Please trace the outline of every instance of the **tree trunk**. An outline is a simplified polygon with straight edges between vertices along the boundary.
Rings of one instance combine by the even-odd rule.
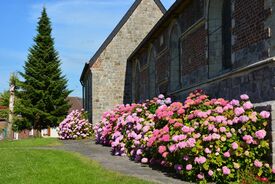
[[[41,134],[41,126],[39,121],[40,121],[39,115],[37,113],[35,116],[34,126],[35,132],[35,137],[37,138],[41,138],[42,137]]]
[[[15,85],[11,84],[10,87],[10,91],[9,106],[9,113],[8,126],[7,133],[8,135],[8,139],[13,139],[13,134],[12,136],[13,132],[12,130],[13,122],[14,110],[15,94]]]

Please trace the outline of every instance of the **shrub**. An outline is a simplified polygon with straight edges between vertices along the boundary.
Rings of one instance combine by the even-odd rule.
[[[98,143],[112,146],[113,153],[116,155],[127,155],[134,160],[138,162],[156,164],[160,164],[166,167],[174,167],[175,171],[189,181],[195,181],[199,182],[214,181],[220,183],[224,183],[237,180],[241,173],[245,171],[247,167],[252,168],[253,173],[261,178],[272,178],[272,169],[267,161],[270,149],[267,133],[267,119],[271,116],[269,112],[263,111],[259,113],[253,110],[253,105],[250,101],[248,95],[241,95],[241,100],[211,99],[201,91],[197,90],[189,95],[184,103],[176,102],[170,104],[171,100],[160,97],[142,104],[120,105],[115,109],[104,114],[101,122],[94,127]]]
[[[9,111],[8,109],[0,109],[0,119],[6,119],[7,120],[8,119],[8,115]]]
[[[84,117],[85,115],[83,111],[79,112],[78,110],[74,110],[60,123],[59,128],[58,135],[59,133],[59,138],[63,140],[68,139],[84,139],[90,137],[92,134],[92,126]]]

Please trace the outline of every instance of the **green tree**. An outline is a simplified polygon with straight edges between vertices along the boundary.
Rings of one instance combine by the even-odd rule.
[[[54,40],[51,35],[51,22],[47,15],[45,7],[43,10],[38,22],[37,31],[38,32],[34,40],[35,44],[30,48],[28,57],[24,67],[24,72],[20,72],[20,75],[25,79],[20,84],[20,90],[19,97],[21,102],[18,109],[20,109],[22,118],[29,121],[35,129],[39,130],[51,126],[57,126],[60,121],[64,118],[67,113],[70,106],[67,100],[67,98],[71,91],[67,89],[67,81],[61,70],[61,63],[57,52],[54,47]]]
[[[0,94],[0,100],[1,98],[0,102],[0,106],[4,106],[8,107],[9,105],[9,101],[10,95],[9,91],[6,90],[1,93]]]
[[[7,108],[9,105],[9,98],[10,96],[9,91],[5,91],[1,93],[0,94],[0,106],[6,107]],[[7,109],[0,109],[0,119],[6,119],[7,121],[8,117],[9,110]]]

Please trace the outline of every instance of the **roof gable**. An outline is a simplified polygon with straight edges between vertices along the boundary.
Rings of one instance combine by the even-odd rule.
[[[105,40],[100,47],[89,61],[89,63],[86,63],[91,67],[103,51],[109,44],[121,29],[123,26],[128,20],[139,5],[142,1],[143,0],[135,0],[135,2],[133,4],[123,17],[110,34]],[[154,1],[164,15],[166,12],[166,10],[160,0],[154,0]],[[80,80],[82,81],[88,67],[85,66],[83,69],[82,73],[81,78]]]

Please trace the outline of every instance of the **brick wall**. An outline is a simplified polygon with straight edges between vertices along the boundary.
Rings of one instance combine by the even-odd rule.
[[[203,25],[197,29],[183,38],[181,46],[182,48],[181,62],[182,64],[182,74],[185,75],[191,73],[199,67],[203,66],[207,64],[206,55],[206,45],[207,33],[204,27],[204,25]]]
[[[210,0],[210,7],[205,6],[202,12],[203,4],[201,0],[194,0],[187,3],[182,1],[180,8],[175,10],[172,18],[160,25],[161,31],[157,30],[149,41],[143,44],[141,48],[133,58],[138,58],[148,52],[149,45],[153,45],[157,51],[156,72],[156,78],[157,92],[166,91],[170,95],[182,98],[189,93],[191,89],[202,88],[206,89],[213,96],[231,98],[237,97],[242,93],[248,93],[258,102],[275,99],[274,91],[273,87],[275,83],[273,81],[274,76],[272,74],[273,70],[269,67],[265,69],[261,69],[249,73],[245,72],[241,75],[232,77],[231,73],[237,70],[242,69],[252,64],[272,56],[270,54],[275,48],[275,33],[270,39],[270,32],[275,32],[275,28],[274,24],[275,18],[275,13],[271,14],[270,8],[275,9],[275,4],[270,0],[231,0],[232,24],[232,66],[225,68],[223,61],[222,31],[223,23],[222,14],[223,5],[222,1],[216,0]],[[174,92],[168,91],[169,81],[170,54],[169,39],[170,38],[169,31],[176,21],[180,26],[181,36],[179,40],[181,49],[181,71],[182,75],[181,82],[182,84],[180,89]],[[224,78],[221,80],[215,80],[220,77]],[[160,40],[164,42],[161,47]],[[145,62],[143,58],[142,62]]]
[[[232,31],[233,31],[233,35],[235,36],[235,43],[233,46],[233,51],[237,51],[253,44],[259,42],[268,38],[268,31],[269,30],[265,29],[264,22],[270,14],[270,10],[265,10],[264,5],[264,1],[266,0],[235,0],[233,17],[235,21],[235,26]]]
[[[158,84],[160,83],[168,80],[169,72],[169,52],[167,51],[164,53],[159,57],[158,58],[156,62],[156,83]]]
[[[271,12],[270,8],[265,8],[265,0],[235,0],[232,5],[233,9],[233,26],[232,30],[233,40],[232,50],[233,50],[234,61],[233,68],[238,68],[258,61],[267,58],[269,55],[269,50],[267,40],[269,37],[269,31],[265,25],[266,19],[270,16]]]

